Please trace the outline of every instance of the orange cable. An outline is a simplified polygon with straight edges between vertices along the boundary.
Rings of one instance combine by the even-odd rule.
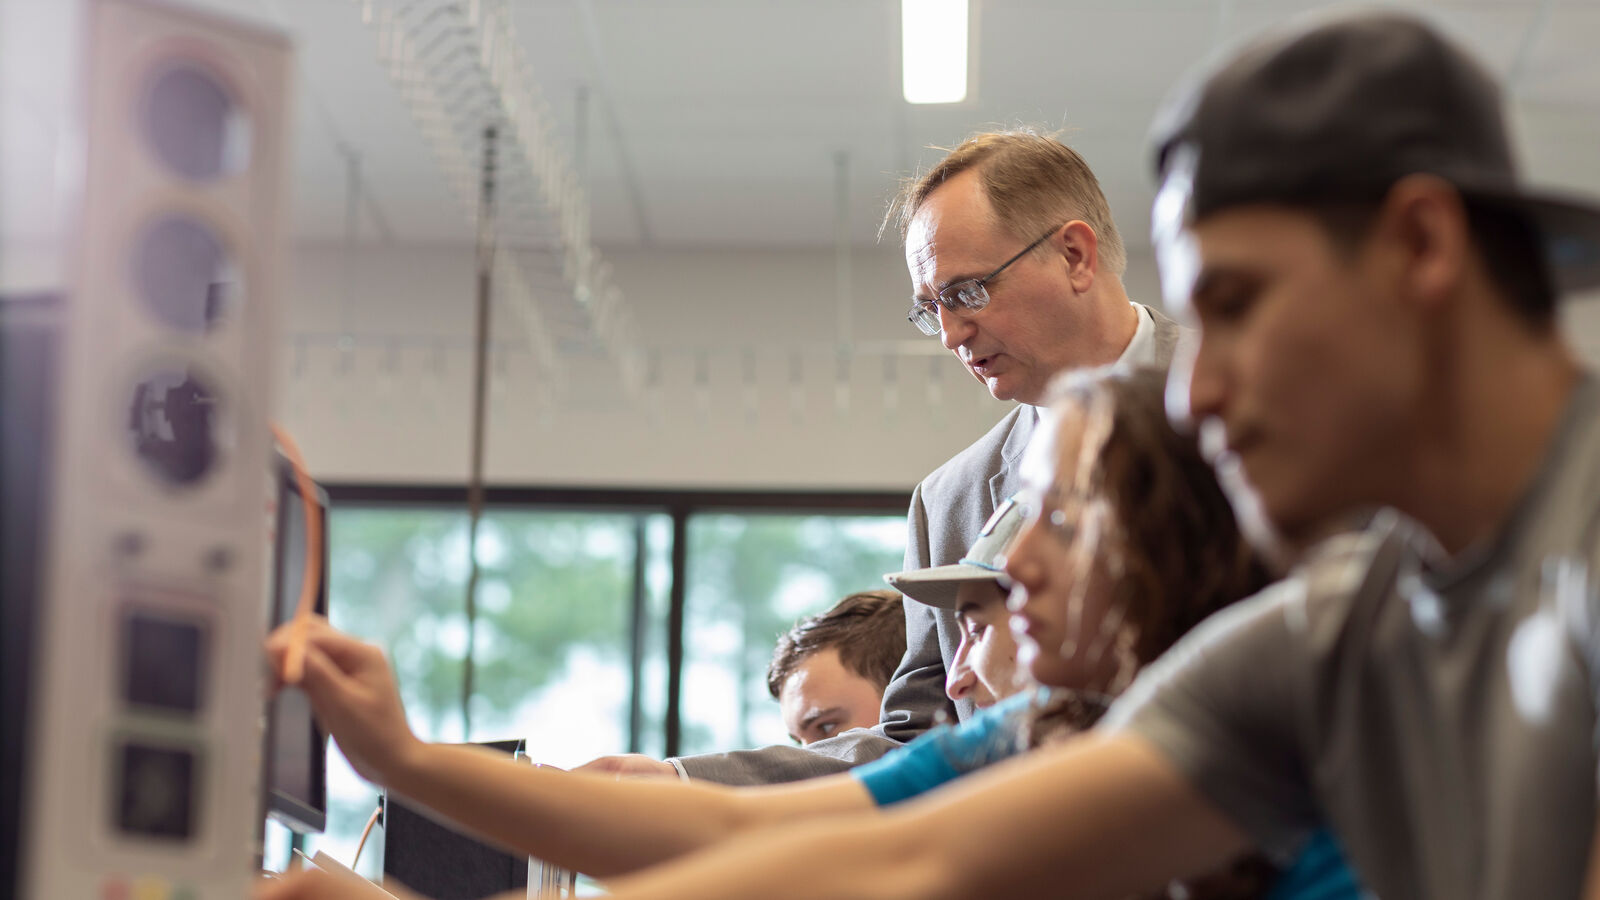
[[[303,678],[307,630],[315,609],[315,599],[320,583],[323,540],[322,525],[315,493],[315,488],[297,446],[284,428],[274,424],[270,426],[274,437],[282,447],[291,464],[301,496],[306,522],[306,552],[300,599],[291,624],[291,640],[285,657],[284,682],[291,685],[298,684]]]
[[[361,834],[354,856],[351,861],[350,868],[354,869],[360,857],[362,851],[371,831],[381,815],[384,807],[380,804],[373,812],[369,818]]]

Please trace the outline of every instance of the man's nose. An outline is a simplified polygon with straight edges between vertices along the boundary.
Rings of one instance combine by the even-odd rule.
[[[941,330],[940,337],[943,347],[953,352],[968,340],[975,329],[969,316],[956,313],[944,307],[942,303],[937,305]]]
[[[970,666],[963,663],[953,667],[947,678],[946,691],[947,697],[953,701],[960,701],[971,693],[977,683],[975,673]]]
[[[1182,425],[1192,428],[1194,424],[1209,417],[1220,416],[1226,401],[1226,379],[1214,352],[1210,352],[1202,339],[1195,342],[1186,359],[1175,358],[1169,379],[1168,394],[1169,417],[1173,417],[1175,427]],[[1180,406],[1181,420],[1174,416],[1173,405]]]
[[[958,701],[969,694],[976,685],[976,673],[968,663],[968,656],[970,652],[970,639],[965,633],[949,663],[946,687],[946,695],[953,701]]]

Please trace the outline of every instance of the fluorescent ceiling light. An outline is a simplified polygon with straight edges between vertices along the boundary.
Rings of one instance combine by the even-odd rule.
[[[903,93],[906,101],[915,104],[953,103],[965,100],[967,93],[968,55],[968,0],[902,0]]]

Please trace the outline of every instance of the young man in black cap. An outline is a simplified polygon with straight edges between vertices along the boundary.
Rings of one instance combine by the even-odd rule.
[[[1595,817],[1595,590],[1600,571],[1600,382],[1577,363],[1553,321],[1557,289],[1600,284],[1600,210],[1527,192],[1517,185],[1494,81],[1475,63],[1415,19],[1367,14],[1272,38],[1235,57],[1174,103],[1158,125],[1157,245],[1171,306],[1193,310],[1203,335],[1192,360],[1174,365],[1173,407],[1198,424],[1220,470],[1289,546],[1307,546],[1363,509],[1386,508],[1366,531],[1322,541],[1286,582],[1211,619],[1145,672],[1093,734],[970,778],[900,811],[769,832],[614,886],[614,897],[1125,897],[1209,869],[1253,847],[1286,859],[1320,823],[1335,831],[1361,881],[1382,898],[1569,898],[1581,893]]]

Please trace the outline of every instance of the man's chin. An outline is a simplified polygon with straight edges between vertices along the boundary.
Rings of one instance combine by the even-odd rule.
[[[1284,503],[1273,504],[1270,500],[1262,503],[1259,514],[1250,517],[1240,516],[1241,529],[1250,542],[1279,574],[1287,571],[1311,549],[1327,538],[1339,533],[1364,528],[1370,519],[1370,513],[1359,508],[1347,509],[1330,509]]]
[[[1039,405],[1041,391],[1031,386],[1020,385],[1002,376],[997,376],[985,379],[981,379],[994,399],[1004,402],[1018,402],[1033,405]]]
[[[1323,541],[1337,534],[1366,529],[1378,507],[1355,504],[1350,506],[1312,512],[1307,510],[1282,511],[1272,514],[1275,549],[1287,560],[1292,562]]]
[[[1284,539],[1280,525],[1284,520],[1281,507],[1275,507],[1251,482],[1237,456],[1231,453],[1224,453],[1214,458],[1213,465],[1219,484],[1233,509],[1235,518],[1242,535],[1272,567],[1280,572],[1286,570],[1293,560],[1292,548]]]

